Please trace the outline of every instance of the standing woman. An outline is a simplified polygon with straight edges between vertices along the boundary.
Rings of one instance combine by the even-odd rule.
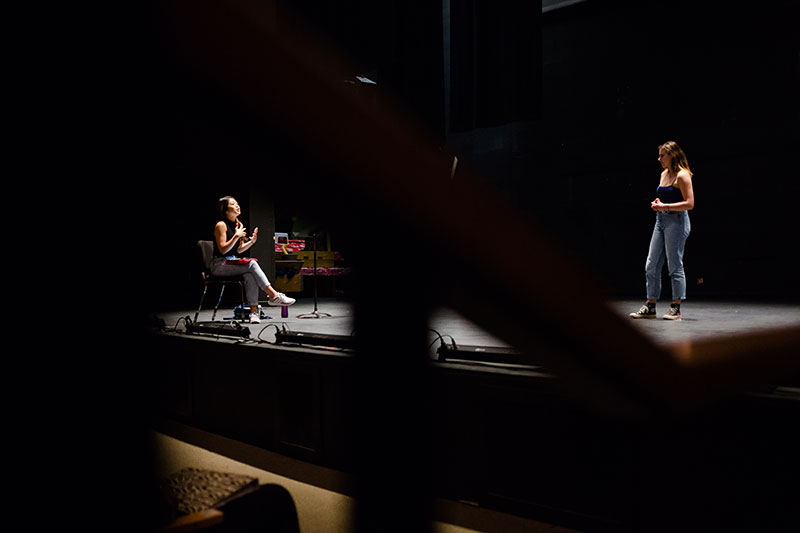
[[[218,207],[221,220],[214,227],[214,238],[215,242],[214,255],[211,265],[211,274],[219,276],[231,276],[242,275],[244,280],[247,303],[250,307],[250,323],[259,323],[258,302],[259,289],[264,291],[269,298],[268,304],[272,306],[286,306],[294,304],[296,300],[274,290],[266,276],[255,260],[240,264],[229,264],[228,261],[237,259],[256,242],[258,235],[258,228],[254,229],[249,239],[247,238],[246,229],[237,217],[242,213],[238,203],[233,197],[227,196],[219,199]]]
[[[683,264],[684,247],[691,229],[688,211],[694,208],[694,197],[692,183],[692,174],[686,156],[680,147],[673,141],[669,141],[659,146],[658,159],[663,169],[655,200],[651,202],[651,207],[656,213],[656,219],[646,263],[646,285],[647,299],[638,312],[630,313],[631,318],[656,318],[656,303],[661,294],[661,273],[666,260],[671,283],[672,301],[669,311],[662,318],[672,320],[681,320],[680,303],[686,296],[686,279]]]

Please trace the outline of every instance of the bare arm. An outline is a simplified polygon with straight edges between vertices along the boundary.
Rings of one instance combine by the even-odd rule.
[[[258,226],[253,231],[253,232],[249,240],[245,241],[246,236],[241,240],[239,246],[237,250],[238,253],[242,253],[250,248],[257,241],[258,231]]]
[[[230,240],[227,240],[227,228],[225,222],[219,221],[214,229],[214,234],[217,247],[221,254],[224,255],[228,253],[232,250],[239,240],[246,236],[246,230],[240,222],[236,224],[236,231]]]
[[[690,210],[694,208],[694,197],[692,181],[692,176],[687,170],[678,175],[678,186],[680,189],[685,200],[676,204],[671,204],[671,205],[680,207],[680,210]],[[672,211],[676,208],[670,207]]]

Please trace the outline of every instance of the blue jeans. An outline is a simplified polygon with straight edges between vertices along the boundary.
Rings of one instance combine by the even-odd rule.
[[[658,300],[661,295],[661,274],[665,260],[666,260],[672,288],[672,300],[682,300],[686,298],[686,279],[683,264],[683,257],[685,244],[691,230],[690,218],[687,211],[665,211],[656,213],[656,220],[650,244],[649,252],[646,262],[646,284],[647,298]]]
[[[258,305],[259,290],[263,291],[271,284],[256,261],[251,261],[245,264],[225,264],[226,259],[222,257],[217,257],[212,260],[210,267],[211,273],[216,276],[236,276],[241,275],[243,278],[247,305],[252,306]]]

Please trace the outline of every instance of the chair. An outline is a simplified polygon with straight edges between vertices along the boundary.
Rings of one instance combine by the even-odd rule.
[[[224,293],[226,285],[231,284],[239,284],[243,311],[245,308],[244,281],[242,276],[215,276],[211,274],[210,267],[213,257],[213,250],[214,245],[213,241],[201,240],[197,242],[200,255],[202,268],[201,274],[203,281],[203,291],[199,305],[194,318],[196,323],[208,289],[209,284],[216,284],[221,285],[220,293],[212,315],[211,321],[214,321]]]

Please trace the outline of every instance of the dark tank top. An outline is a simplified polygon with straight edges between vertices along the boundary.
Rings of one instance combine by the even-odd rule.
[[[663,187],[659,186],[656,192],[656,197],[660,199],[662,203],[675,203],[680,202],[684,200],[682,193],[678,187],[671,186],[667,187]]]
[[[220,253],[219,248],[215,242],[213,247],[214,251],[214,257],[229,257],[233,256],[238,257],[238,254],[236,253],[239,243],[234,244],[232,248],[224,255]],[[236,224],[235,221],[231,221],[226,218],[222,221],[226,223],[226,241],[228,241],[234,236],[235,232],[235,228]]]

